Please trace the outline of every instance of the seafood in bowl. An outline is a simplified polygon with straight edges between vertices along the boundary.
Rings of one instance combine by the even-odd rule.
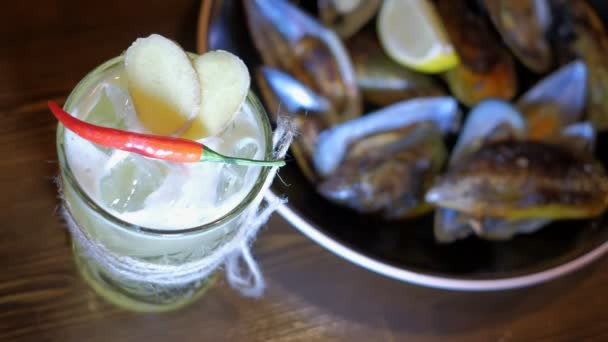
[[[492,240],[508,240],[519,234],[535,232],[555,221],[594,218],[606,210],[606,177],[603,167],[594,154],[597,134],[605,128],[602,117],[606,111],[601,103],[603,63],[598,62],[603,54],[604,28],[589,6],[559,0],[485,1],[410,0],[436,10],[437,16],[429,25],[441,31],[458,56],[457,64],[440,74],[425,73],[424,68],[410,69],[402,64],[382,41],[378,14],[386,1],[354,2],[351,7],[336,0],[319,1],[315,4],[257,0],[242,2],[251,39],[261,60],[256,77],[264,102],[272,115],[285,114],[293,118],[301,133],[292,148],[292,154],[310,189],[327,201],[362,216],[380,217],[387,222],[404,222],[423,216],[433,216],[434,236],[438,242],[452,242],[470,236]],[[467,113],[462,125],[461,112]],[[421,31],[420,40],[428,39]]]
[[[419,40],[437,39],[427,35],[444,32],[429,48],[439,43],[449,44],[457,56],[452,66],[413,69],[394,56],[408,55],[414,61],[425,54],[410,46],[387,45],[386,27],[404,28],[401,24],[383,22],[382,9],[395,1],[341,1],[293,2],[282,0],[267,2],[259,0],[241,2],[256,59],[249,59],[257,73],[256,80],[269,114],[291,116],[300,131],[291,151],[298,172],[306,178],[306,187],[328,208],[405,229],[414,221],[431,217],[430,230],[437,242],[453,242],[464,239],[507,240],[537,232],[557,221],[599,217],[604,211],[604,173],[595,144],[604,128],[603,83],[605,29],[592,8],[585,1],[575,4],[562,0],[488,1],[408,0],[409,6],[425,3],[422,19],[434,32],[419,31]],[[493,184],[498,187],[464,191],[476,184]],[[577,186],[593,188],[594,193],[571,193]],[[555,168],[565,171],[567,176],[541,172]],[[544,183],[565,186],[547,189],[532,186]],[[591,174],[583,180],[584,165],[591,165]],[[528,207],[514,207],[523,200]],[[573,200],[579,195],[590,201]],[[540,164],[546,154],[548,164]]]
[[[600,0],[581,1],[581,8],[589,3],[593,8],[585,20],[574,21],[573,12],[563,10],[578,4],[556,0],[489,1],[465,0],[467,8],[489,29],[488,34],[513,60],[517,88],[509,100],[480,95],[473,105],[467,105],[455,96],[446,80],[446,72],[466,60],[455,53],[463,47],[449,38],[450,34],[437,7],[441,0],[383,0],[372,17],[354,20],[357,25],[364,24],[346,37],[322,18],[320,1],[289,1],[294,8],[334,33],[352,67],[352,79],[362,101],[359,114],[348,117],[342,116],[339,103],[322,91],[310,78],[281,65],[265,62],[255,44],[251,29],[243,29],[243,23],[250,25],[243,0],[209,0],[211,8],[232,8],[228,11],[213,10],[222,19],[209,19],[214,31],[209,33],[208,44],[199,47],[225,49],[239,53],[252,70],[271,69],[291,78],[287,85],[278,77],[273,90],[279,92],[262,98],[270,116],[290,115],[300,128],[299,140],[291,146],[291,162],[281,170],[282,181],[273,186],[273,194],[287,196],[290,202],[278,210],[287,221],[318,244],[353,263],[390,277],[426,286],[465,290],[498,290],[524,286],[548,280],[580,268],[608,251],[608,214],[576,220],[555,217],[507,219],[493,216],[478,217],[421,200],[417,210],[407,209],[404,216],[397,209],[418,196],[397,196],[394,184],[424,184],[424,195],[444,178],[460,158],[468,158],[482,147],[507,141],[538,143],[567,148],[608,166],[608,137],[599,119],[604,115],[602,106],[594,105],[589,96],[592,87],[602,94],[602,52],[603,22],[599,26],[589,17],[608,22],[608,4]],[[315,166],[315,152],[321,136],[348,121],[368,116],[400,102],[450,96],[458,104],[460,125],[440,135],[446,155],[439,172],[426,168],[428,162],[405,164],[406,154],[429,160],[425,149],[409,147],[391,156],[385,156],[393,146],[407,146],[409,133],[434,131],[423,122],[398,129],[362,135],[343,146],[330,146],[329,151],[343,151],[332,172],[321,175]],[[472,121],[471,114],[488,102],[494,102],[492,110]],[[360,195],[368,179],[387,186],[374,187],[370,197]],[[284,43],[267,35],[271,42],[266,48],[285,51]],[[334,199],[327,198],[321,185],[332,179]],[[326,59],[317,59],[317,72],[333,71]],[[348,1],[339,11],[341,17],[363,1]],[[265,87],[259,71],[252,85],[262,95]],[[465,134],[472,123],[485,133]],[[543,45],[548,43],[550,62],[545,66]],[[498,5],[499,21],[492,17],[492,2]],[[409,8],[409,14],[392,15],[395,10]],[[384,194],[397,199],[389,204],[379,196]],[[335,185],[346,186],[345,200]],[[293,28],[284,14],[282,28]],[[416,187],[401,187],[411,191],[402,194],[418,194]],[[554,86],[538,91],[543,82]],[[327,75],[314,75],[335,80],[336,74]],[[218,30],[227,23],[232,23],[229,30]],[[537,41],[540,31],[544,32],[544,41]],[[382,207],[366,198],[377,198]],[[429,134],[429,140],[437,140],[437,134]],[[434,176],[427,184],[424,174]],[[329,0],[331,6],[342,1]],[[423,143],[415,146],[439,146]]]
[[[605,191],[606,176],[602,166],[591,156],[595,135],[590,123],[576,123],[581,118],[584,105],[587,69],[583,63],[576,61],[563,67],[539,82],[518,100],[517,108],[503,101],[488,99],[472,109],[452,153],[449,167],[443,178],[426,195],[426,200],[439,206],[435,215],[434,230],[437,240],[443,242],[452,242],[472,234],[488,239],[501,240],[512,238],[516,233],[531,233],[545,226],[553,220],[594,217],[604,212],[608,195]],[[595,198],[595,203],[576,202],[575,198],[579,195],[588,199]],[[555,171],[565,171],[561,176]],[[587,173],[578,173],[585,169]]]

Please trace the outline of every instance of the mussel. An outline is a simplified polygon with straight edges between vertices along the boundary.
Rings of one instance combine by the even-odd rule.
[[[340,0],[319,0],[317,1],[320,18],[323,23],[338,34],[341,38],[349,38],[359,31],[364,25],[374,17],[380,6],[382,0],[350,0],[346,1]]]
[[[472,106],[486,98],[495,98],[509,100],[514,96],[517,90],[517,81],[513,59],[507,50],[500,44],[499,39],[492,31],[488,19],[483,16],[479,9],[470,1],[438,0],[437,7],[444,25],[460,59],[460,65],[446,72],[445,77],[452,93],[463,103],[468,106]]]
[[[387,219],[405,218],[420,215],[432,209],[424,200],[424,194],[443,165],[447,154],[441,133],[433,123],[414,124],[403,129],[369,136],[352,144],[347,155],[335,172],[318,185],[318,191],[327,198],[362,213],[380,213]]]
[[[552,66],[552,56],[551,47],[546,36],[551,24],[551,12],[548,0],[483,0],[483,3],[488,12],[491,19],[504,41],[511,49],[514,54],[518,57],[520,61],[530,69],[538,73],[546,72]]]
[[[330,125],[331,114],[333,110],[330,102],[288,74],[267,66],[262,66],[257,70],[256,75],[257,82],[260,87],[262,97],[271,114],[276,121],[278,114],[285,113],[292,117],[298,129],[299,133],[292,145],[291,150],[298,165],[306,177],[315,184],[317,176],[312,165],[312,157],[319,133]]]
[[[475,151],[488,142],[511,139],[523,139],[526,135],[526,122],[519,112],[512,106],[508,103],[500,100],[484,100],[472,109],[469,114],[456,144],[451,155],[450,164],[453,164]]]
[[[512,106],[508,103],[500,100],[484,100],[472,109],[468,116],[457,142],[452,152],[447,171],[456,164],[478,150],[484,145],[492,142],[510,140],[525,139],[527,129],[523,116]],[[437,207],[434,218],[434,233],[438,242],[447,243],[464,238],[474,233],[483,238],[509,238],[515,232],[520,232],[521,221],[514,224],[490,218],[477,218],[450,208]],[[531,224],[536,224],[538,220],[532,220]],[[526,227],[531,226],[527,222]]]
[[[552,91],[565,79],[584,85],[584,78],[578,77],[576,82],[567,76],[580,75],[580,64],[573,63],[542,81],[519,101],[523,107],[537,103],[552,103],[557,114],[550,113],[561,123],[553,133],[535,137],[522,114],[509,104],[498,100],[486,100],[474,108],[469,115],[453,152],[447,172],[426,195],[426,200],[438,206],[435,216],[434,233],[439,242],[450,242],[474,233],[482,238],[504,240],[520,233],[531,233],[558,219],[583,218],[594,216],[605,210],[608,193],[608,179],[603,168],[591,155],[596,132],[590,124],[585,122],[568,123],[577,118],[572,113],[580,113],[581,107],[574,104],[581,101],[576,91],[569,90],[565,86],[563,99],[558,99],[562,93]]]
[[[452,209],[442,208],[436,210],[434,218],[434,234],[437,241],[441,243],[450,243],[467,237],[472,234],[484,239],[491,240],[507,240],[518,234],[523,234],[532,233],[547,225],[552,220],[541,218],[537,218],[526,220],[509,221],[501,218],[485,217],[478,218]]]
[[[587,94],[587,69],[584,63],[580,61],[574,61],[562,67],[542,80],[518,99],[517,107],[525,117],[528,127],[528,138],[536,140],[542,140],[560,135],[565,126],[578,122],[582,117]]]
[[[554,37],[554,42],[559,61],[563,63],[576,58],[581,58],[589,69],[587,107],[587,116],[598,130],[604,130],[608,129],[608,82],[608,66],[606,62],[608,58],[608,36],[601,20],[585,0],[551,0],[554,25],[550,36]]]
[[[346,155],[348,146],[354,142],[373,134],[399,129],[417,122],[428,121],[434,122],[441,132],[448,132],[457,128],[460,122],[458,109],[456,101],[450,97],[429,97],[402,101],[356,119],[348,121],[321,132],[314,154],[314,167],[321,176],[327,176],[334,172]]]
[[[426,213],[436,207],[434,229],[437,241],[448,242],[474,234],[486,239],[505,240],[522,233],[532,233],[556,220],[589,218],[603,213],[608,205],[608,176],[603,166],[593,156],[596,129],[608,129],[608,67],[604,66],[608,56],[608,40],[601,22],[584,0],[435,0],[442,22],[462,63],[443,75],[453,95],[471,110],[449,159],[443,137],[460,125],[460,115],[456,99],[446,96],[441,86],[431,77],[403,68],[384,54],[371,24],[364,27],[378,9],[381,0],[318,0],[318,13],[324,25],[286,0],[243,0],[251,35],[265,66],[257,70],[258,84],[270,113],[286,112],[293,117],[301,134],[292,146],[292,152],[304,174],[324,198],[361,213],[377,214],[387,219],[403,219]],[[518,91],[514,60],[507,48],[529,69],[544,74],[556,65],[562,66],[523,94],[513,106],[509,102]],[[362,116],[362,96],[368,104],[383,108]],[[438,175],[447,163],[445,175]],[[584,109],[590,122],[584,121]]]
[[[364,30],[355,35],[345,43],[355,69],[357,84],[362,93],[364,100],[368,103],[379,106],[386,106],[404,100],[417,97],[439,96],[445,94],[444,90],[431,76],[422,74],[405,68],[395,62],[386,55],[379,43],[376,33],[372,30]]]
[[[359,116],[362,111],[362,103],[355,79],[353,67],[342,43],[336,34],[331,30],[326,28],[315,19],[285,0],[244,0],[243,3],[246,10],[248,26],[255,45],[265,64],[289,73],[320,95],[328,99],[335,111],[331,114],[336,122],[342,121]]]
[[[589,121],[580,122],[564,127],[564,128],[559,136],[553,139],[553,142],[565,146],[569,146],[570,149],[591,154],[594,152],[597,133],[593,125]]]
[[[346,206],[363,213],[377,213],[388,219],[406,218],[422,214],[431,209],[424,201],[424,194],[445,162],[447,154],[443,139],[443,134],[456,127],[459,121],[456,101],[448,96],[404,101],[323,131],[319,137],[314,156],[315,168],[322,179],[317,188],[320,194],[332,201]]]
[[[427,201],[477,217],[492,217],[510,220],[521,220],[538,218],[549,219],[578,219],[596,216],[604,211],[608,202],[608,179],[602,165],[587,154],[575,152],[557,145],[536,141],[525,141],[509,140],[484,145],[477,152],[457,163],[442,177],[426,195]]]
[[[333,110],[329,101],[325,98],[319,95],[287,73],[281,71],[267,66],[261,66],[257,71],[256,76],[258,83],[262,89],[263,97],[268,100],[271,113],[280,112],[281,107],[290,114],[326,114]]]

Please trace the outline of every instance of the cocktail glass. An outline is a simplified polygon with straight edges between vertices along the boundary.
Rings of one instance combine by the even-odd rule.
[[[173,310],[190,303],[202,295],[213,281],[214,276],[210,275],[178,282],[142,280],[138,277],[126,277],[95,257],[95,253],[91,253],[90,246],[103,246],[103,252],[109,252],[115,259],[124,257],[161,266],[176,267],[185,264],[204,260],[231,241],[252,210],[256,210],[262,199],[270,167],[255,167],[253,172],[246,173],[247,177],[254,177],[249,191],[242,200],[227,212],[209,222],[193,227],[174,227],[163,229],[139,226],[128,222],[114,214],[90,195],[82,186],[83,180],[75,173],[66,148],[67,138],[73,139],[61,124],[57,130],[57,146],[60,169],[60,181],[65,218],[72,231],[72,247],[77,266],[81,274],[97,293],[112,303],[131,310],[151,312]],[[113,85],[124,88],[123,56],[119,56],[97,67],[78,84],[68,98],[64,106],[65,110],[78,116],[85,115],[92,105],[90,98],[95,98],[94,93],[103,89],[102,85],[110,79],[119,80]],[[255,119],[255,128],[259,130],[261,156],[265,159],[272,159],[272,133],[266,112],[253,94],[249,93],[239,115],[252,115]],[[90,164],[91,169],[100,166]],[[199,189],[206,192],[210,189]]]

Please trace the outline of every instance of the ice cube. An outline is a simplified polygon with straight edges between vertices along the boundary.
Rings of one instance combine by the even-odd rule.
[[[110,208],[119,213],[128,212],[138,210],[144,208],[144,203],[148,196],[158,189],[162,184],[168,173],[168,168],[164,162],[153,160],[134,154],[121,151],[113,152],[111,159],[106,164],[106,171],[99,181],[99,194],[102,202]]]
[[[231,197],[240,192],[244,185],[247,178],[248,171],[250,171],[251,167],[232,164],[223,164],[220,173],[216,193],[216,205],[219,206]],[[229,155],[244,158],[255,158],[259,149],[259,143],[253,138],[247,137],[237,141]]]
[[[65,131],[65,145],[67,161],[74,175],[82,187],[90,194],[94,193],[99,175],[102,171],[99,166],[107,163],[109,156],[104,153],[94,144],[78,136],[74,133],[70,131]]]
[[[99,84],[96,97],[87,103],[85,107],[79,108],[86,121],[96,125],[114,128],[136,132],[144,132],[143,126],[139,122],[131,99],[128,93],[119,87],[111,83],[105,83]],[[103,146],[95,145],[103,152],[110,156],[112,150]]]
[[[101,89],[100,94],[90,111],[85,116],[85,120],[90,123],[97,125],[108,127],[124,129],[125,125],[120,105],[124,101],[116,101],[117,94],[124,93],[121,89],[115,89],[115,86],[108,84],[104,84],[100,87]],[[108,93],[112,94],[112,100],[108,94]]]
[[[86,121],[96,125],[132,131],[137,131],[141,132],[143,129],[137,117],[132,101],[128,93],[119,87],[110,83],[103,83],[100,87],[99,95],[89,112],[85,116]]]
[[[144,209],[149,209],[153,210],[173,207],[183,205],[179,202],[183,197],[184,193],[183,188],[186,183],[188,175],[187,168],[180,164],[174,163],[176,164],[167,164],[165,165],[167,172],[165,179],[159,188],[149,195],[144,204]],[[187,207],[187,203],[182,204]]]
[[[134,132],[145,132],[143,126],[138,119],[132,100],[128,92],[117,86],[112,84],[107,84],[104,90],[105,95],[118,115],[116,115],[120,120],[118,124],[121,126],[114,126],[112,127],[123,129]]]

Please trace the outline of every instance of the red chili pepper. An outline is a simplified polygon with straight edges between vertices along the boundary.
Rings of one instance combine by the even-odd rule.
[[[65,127],[81,137],[92,142],[103,146],[136,153],[151,158],[179,162],[195,162],[204,161],[230,163],[241,165],[268,166],[282,166],[286,163],[280,160],[272,161],[247,159],[225,156],[195,141],[179,138],[138,133],[94,125],[76,118],[63,110],[54,101],[48,101],[48,106],[54,115]]]

